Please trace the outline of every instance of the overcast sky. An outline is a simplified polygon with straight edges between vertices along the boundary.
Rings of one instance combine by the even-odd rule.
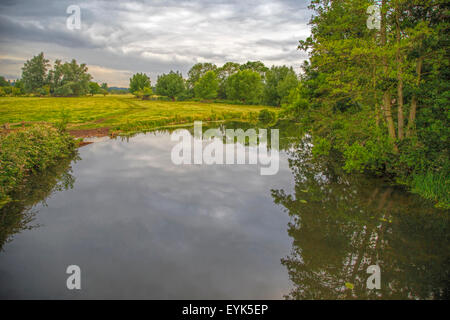
[[[294,67],[298,73],[306,54],[297,50],[298,40],[306,38],[310,32],[308,22],[312,13],[307,8],[310,0],[288,0],[284,1],[268,0],[195,0],[185,1],[163,0],[108,1],[98,0],[82,1],[72,0],[0,0],[0,75],[13,79],[20,77],[23,62],[42,51],[51,62],[58,58],[67,61],[74,58],[81,63],[86,63],[95,81],[106,82],[111,86],[128,86],[130,76],[138,71],[148,73],[154,85],[157,74],[178,70],[185,76],[192,65],[198,62],[212,62],[220,66],[227,61],[242,62],[260,60],[269,66],[286,64]],[[81,30],[71,30],[66,27],[67,14],[66,10],[69,5],[78,5],[81,9]]]

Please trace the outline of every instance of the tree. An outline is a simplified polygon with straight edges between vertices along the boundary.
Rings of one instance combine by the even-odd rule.
[[[135,73],[130,80],[129,91],[132,93],[143,90],[143,89],[147,87],[151,88],[151,83],[150,79],[146,74],[142,73]]]
[[[273,66],[270,70],[266,72],[266,78],[264,92],[264,100],[268,105],[279,106],[287,99],[292,89],[296,88],[299,82],[297,76],[292,68],[284,66],[279,67]]]
[[[259,73],[262,79],[265,79],[265,75],[266,73],[269,69],[260,61],[248,61],[248,62],[240,66],[240,70],[251,70],[255,72]]]
[[[197,63],[192,67],[188,73],[188,77],[187,84],[188,89],[192,90],[201,77],[202,77],[209,71],[216,71],[218,67],[214,64],[210,63]]]
[[[22,69],[22,80],[24,84],[24,88],[27,93],[36,92],[37,89],[43,87],[46,83],[47,74],[47,70],[49,67],[49,60],[45,59],[42,51],[41,53],[36,56],[34,56],[31,60],[27,60]]]
[[[236,73],[240,70],[240,64],[232,62],[226,62],[222,67],[218,69],[216,73],[219,81],[219,87],[218,94],[219,98],[226,99],[226,87],[227,79],[232,75]]]
[[[263,83],[260,74],[254,71],[248,70],[243,70],[229,77],[227,81],[227,85],[226,89],[227,97],[232,100],[239,101],[249,104],[257,104],[261,102],[261,98],[263,90]]]
[[[166,96],[172,99],[174,102],[176,98],[185,92],[185,82],[182,77],[181,73],[172,71],[168,74],[165,74],[158,76],[156,87],[156,91],[158,95]]]
[[[219,83],[215,72],[213,71],[208,71],[205,75],[200,78],[195,84],[194,90],[195,94],[196,97],[204,99],[213,99],[217,97],[217,95],[219,87]]]
[[[10,86],[10,83],[2,76],[0,76],[0,87],[6,87]]]
[[[92,96],[93,95],[101,93],[101,88],[97,82],[90,82],[89,85],[89,89],[90,87],[89,92]]]
[[[310,63],[305,65],[300,88],[296,99],[298,108],[286,108],[298,114],[296,118],[312,128],[316,154],[339,154],[343,156],[345,171],[369,171],[396,177],[405,183],[416,184],[419,176],[436,177],[448,176],[449,166],[448,141],[450,137],[448,114],[448,41],[446,34],[448,28],[447,5],[438,0],[422,1],[392,0],[373,1],[367,0],[351,0],[343,1],[313,0],[310,7],[316,12],[311,20],[312,36],[300,43],[299,48],[310,53]],[[371,4],[380,9],[380,28],[368,29],[366,11]],[[431,179],[427,180],[440,181],[427,186],[427,195],[433,194],[432,185],[436,185],[436,195],[440,187],[445,188],[446,180]]]

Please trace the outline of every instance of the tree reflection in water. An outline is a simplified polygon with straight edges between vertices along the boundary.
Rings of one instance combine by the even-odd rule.
[[[288,228],[288,234],[293,240],[291,254],[280,261],[286,267],[294,288],[286,298],[297,299],[449,299],[449,277],[449,212],[437,209],[423,199],[379,180],[355,175],[348,175],[338,171],[330,160],[313,161],[307,137],[296,143],[288,150],[289,164],[295,180],[294,194],[288,194],[283,190],[271,190],[274,202],[282,206],[291,218]],[[370,274],[366,274],[367,266],[378,264],[381,270],[381,290],[367,289],[366,282]]]
[[[28,230],[39,226],[31,224],[35,217],[36,211],[32,208],[42,201],[45,205],[45,201],[52,193],[73,188],[75,178],[71,173],[71,162],[79,159],[78,155],[73,155],[73,157],[63,159],[56,165],[47,169],[43,172],[29,177],[25,183],[10,196],[15,200],[0,208],[0,252],[6,243],[11,241],[15,234],[19,233],[23,230]]]

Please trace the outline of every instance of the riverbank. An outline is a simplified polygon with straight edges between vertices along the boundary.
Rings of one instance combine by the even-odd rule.
[[[24,184],[31,175],[38,173],[55,164],[60,160],[74,154],[76,147],[76,141],[74,137],[68,133],[48,125],[34,125],[30,127],[14,130],[6,134],[0,135],[0,209],[12,200],[10,194],[17,188]]]

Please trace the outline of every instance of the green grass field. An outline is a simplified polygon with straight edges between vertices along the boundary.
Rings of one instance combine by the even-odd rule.
[[[71,130],[76,130],[100,128],[108,128],[114,131],[128,132],[149,130],[156,127],[185,123],[190,123],[196,120],[210,121],[236,119],[248,120],[256,119],[259,110],[272,108],[265,106],[250,106],[213,103],[192,102],[146,101],[140,100],[131,95],[112,95],[108,96],[94,96],[66,98],[44,97],[0,97],[0,124],[9,123],[11,128],[20,126],[24,123],[28,125],[35,123],[48,123],[55,124],[65,119],[68,123],[67,127]],[[278,110],[274,107],[273,111]]]

